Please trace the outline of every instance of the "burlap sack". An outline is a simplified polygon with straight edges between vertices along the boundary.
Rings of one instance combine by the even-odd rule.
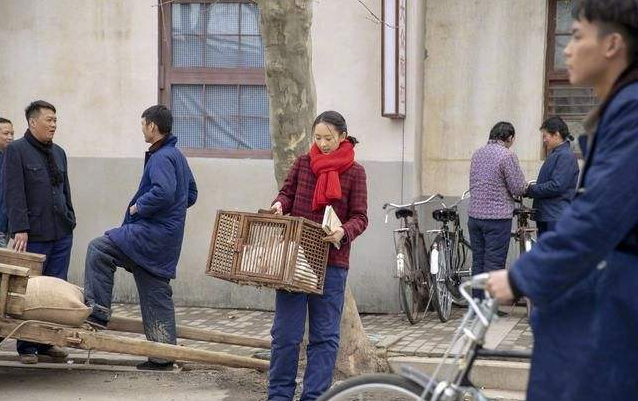
[[[45,276],[38,276],[29,278],[25,296],[25,306],[24,311],[20,318],[24,320],[38,320],[78,327],[82,324],[93,310],[84,304],[84,297],[82,288],[76,286],[61,279]]]

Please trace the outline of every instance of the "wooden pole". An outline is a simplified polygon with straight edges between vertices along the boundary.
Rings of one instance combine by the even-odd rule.
[[[269,340],[224,333],[217,331],[188,327],[179,325],[177,327],[177,338],[209,342],[237,345],[256,348],[270,349],[271,345]],[[107,329],[115,331],[144,334],[143,324],[141,319],[136,319],[117,316],[111,316]]]
[[[85,349],[91,349],[110,352],[121,353],[152,357],[170,360],[183,360],[195,362],[241,368],[252,368],[262,371],[268,370],[269,362],[248,357],[239,356],[226,353],[216,352],[168,344],[152,342],[144,340],[134,339],[116,336],[98,332],[79,332],[78,337],[81,341],[79,347]]]
[[[201,350],[175,345],[121,337],[111,334],[100,332],[93,332],[82,329],[37,322],[24,324],[12,337],[18,339],[65,347],[70,347],[88,350],[93,350],[152,357],[170,360],[179,360],[234,367],[251,368],[261,371],[268,370],[269,362],[252,358],[233,355],[225,353]],[[20,324],[25,321],[13,319],[0,318],[0,337],[6,337]]]

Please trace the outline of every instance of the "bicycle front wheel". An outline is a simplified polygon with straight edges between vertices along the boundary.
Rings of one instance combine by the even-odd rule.
[[[419,284],[421,272],[416,268],[413,260],[410,243],[406,238],[397,244],[397,255],[403,254],[403,270],[399,280],[401,304],[408,319],[411,324],[415,324],[422,320],[425,313],[425,307],[423,297],[419,291]]]
[[[345,381],[335,386],[321,396],[317,401],[416,401],[421,400],[420,396],[424,389],[418,384],[404,377],[390,374],[371,374],[352,378]]]

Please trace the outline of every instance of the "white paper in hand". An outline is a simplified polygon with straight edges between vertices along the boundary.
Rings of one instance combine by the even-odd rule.
[[[328,234],[330,234],[337,228],[343,226],[339,218],[333,209],[329,204],[325,209],[322,225],[323,230]],[[338,242],[332,242],[336,249],[340,249],[341,244]]]

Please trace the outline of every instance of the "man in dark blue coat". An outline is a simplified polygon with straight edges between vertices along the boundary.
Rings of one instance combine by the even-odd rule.
[[[535,219],[539,235],[554,229],[556,222],[565,208],[569,205],[575,194],[578,180],[579,170],[577,160],[570,147],[570,140],[573,139],[569,132],[567,124],[558,116],[553,116],[544,121],[540,128],[548,155],[540,170],[536,183],[528,186],[525,196],[534,198],[533,207],[536,211]]]
[[[2,194],[7,214],[9,231],[14,240],[13,248],[19,252],[26,251],[46,255],[42,274],[66,280],[69,266],[73,237],[72,233],[76,225],[75,213],[72,206],[66,155],[63,149],[53,142],[57,127],[57,118],[55,106],[45,101],[39,100],[29,104],[25,110],[25,116],[29,127],[22,138],[12,142],[5,150],[2,167]],[[38,355],[48,355],[55,358],[66,358],[66,352],[57,347],[23,341],[17,341],[17,349],[22,363],[33,364],[38,362]]]
[[[572,37],[565,51],[570,81],[574,85],[593,87],[596,95],[604,101],[597,111],[584,123],[590,135],[586,160],[576,197],[557,222],[555,230],[545,234],[531,251],[522,256],[509,271],[492,272],[488,281],[488,291],[501,302],[506,302],[521,294],[529,297],[536,306],[531,319],[535,340],[528,392],[528,401],[549,400],[635,400],[638,396],[638,299],[635,292],[638,287],[638,142],[638,2],[634,0],[583,0],[576,3],[573,13]]]
[[[146,142],[151,144],[146,156],[143,175],[137,192],[129,204],[121,227],[108,230],[104,236],[92,240],[88,247],[85,268],[85,302],[94,309],[87,322],[97,327],[105,327],[109,321],[115,270],[121,267],[133,274],[138,291],[145,333],[148,340],[176,344],[175,314],[170,280],[176,278],[176,269],[182,245],[187,208],[195,203],[197,196],[196,184],[186,159],[176,147],[177,138],[171,135],[172,115],[166,107],[159,105],[148,108],[142,115],[142,129]],[[138,369],[157,370],[169,370],[173,368],[173,361],[150,358],[147,362],[138,365]]]

